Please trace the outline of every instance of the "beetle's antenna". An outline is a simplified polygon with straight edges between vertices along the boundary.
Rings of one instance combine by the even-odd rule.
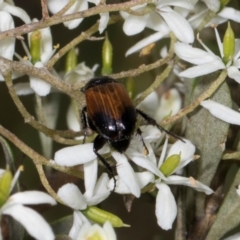
[[[157,127],[158,128],[163,131],[177,139],[178,139],[185,143],[185,142],[182,138],[177,135],[176,135],[173,133],[165,129],[158,124],[157,123],[154,119],[150,117],[145,113],[142,111],[138,109],[136,109],[136,112],[139,114],[150,124]]]

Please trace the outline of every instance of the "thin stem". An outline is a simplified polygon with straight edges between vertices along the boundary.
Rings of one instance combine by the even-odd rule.
[[[50,129],[44,125],[35,120],[33,116],[28,113],[28,112],[22,103],[20,99],[16,93],[14,89],[13,84],[11,77],[11,73],[3,74],[4,78],[5,76],[5,81],[7,86],[9,90],[9,92],[15,104],[19,111],[22,115],[25,121],[26,122],[37,130],[42,132],[53,139],[57,142],[64,144],[73,145],[82,143],[82,141],[80,141],[69,139],[64,138],[59,136],[55,130]]]
[[[98,5],[87,10],[66,15],[61,16],[55,15],[47,19],[43,19],[42,21],[37,22],[23,25],[19,27],[5,31],[0,33],[0,40],[10,37],[15,37],[31,32],[51,26],[64,22],[76,19],[89,17],[95,15],[102,13],[111,12],[125,11],[134,6],[139,5],[145,3],[150,3],[153,1],[151,0],[134,0],[130,1],[118,4]]]
[[[47,4],[47,0],[41,0],[42,14],[42,18],[45,19],[49,18],[48,9]]]
[[[240,160],[240,153],[238,150],[237,152],[227,153],[224,154],[222,158],[222,160]]]
[[[43,167],[41,164],[35,164],[37,170],[41,181],[43,185],[47,191],[55,200],[64,205],[67,205],[63,202],[62,201],[57,194],[52,188],[49,183],[44,172]]]
[[[225,80],[227,76],[227,71],[225,70],[223,70],[217,79],[210,85],[209,89],[202,93],[195,101],[185,108],[179,111],[178,114],[177,114],[172,117],[165,120],[160,124],[164,125],[167,125],[174,122],[187,114],[191,112],[197,107],[199,106],[201,102],[210,97],[218,88]]]
[[[32,159],[35,165],[40,164],[51,167],[57,170],[71,175],[79,178],[83,179],[83,173],[78,171],[73,168],[66,167],[60,166],[55,163],[52,161],[50,161],[46,158],[35,151],[24,143],[15,135],[9,131],[1,125],[0,126],[0,134],[10,141],[26,155],[31,159]]]
[[[73,48],[81,42],[87,39],[92,35],[98,31],[99,22],[98,22],[95,24],[86,31],[85,32],[81,32],[81,34],[75,38],[62,48],[50,59],[46,66],[49,69],[51,69],[56,62],[71,49]],[[115,16],[110,19],[108,25],[110,25],[117,22],[121,20],[120,16]]]

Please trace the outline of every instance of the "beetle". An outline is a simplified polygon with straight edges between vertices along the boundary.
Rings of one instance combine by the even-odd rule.
[[[183,141],[181,138],[163,128],[157,124],[155,120],[150,117],[142,111],[134,107],[133,103],[123,85],[114,79],[106,76],[91,79],[81,90],[86,95],[86,105],[81,112],[81,119],[84,132],[83,144],[85,141],[87,133],[87,127],[98,133],[93,144],[93,151],[109,171],[114,180],[114,190],[116,186],[116,181],[112,167],[110,165],[98,152],[104,145],[104,144],[108,142],[112,148],[121,153],[125,151],[128,147],[136,127],[137,116],[139,115],[145,119],[150,124],[155,126],[170,135]],[[141,134],[141,130],[137,127],[136,132],[141,138],[141,140],[146,150],[147,149]]]

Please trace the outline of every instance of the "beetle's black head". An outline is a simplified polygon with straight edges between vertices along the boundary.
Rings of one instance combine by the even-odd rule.
[[[129,147],[130,141],[132,139],[128,138],[126,139],[125,139],[117,141],[109,141],[109,142],[112,147],[112,148],[121,153],[125,151],[127,151],[125,150]]]
[[[114,82],[118,83],[115,79],[105,76],[101,77],[97,77],[92,79],[88,82],[87,83],[82,89],[81,87],[81,92],[83,92],[83,93],[88,89],[95,86],[100,85],[101,85]]]

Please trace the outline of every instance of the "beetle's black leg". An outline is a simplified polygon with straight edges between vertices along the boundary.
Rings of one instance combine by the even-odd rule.
[[[112,191],[114,192],[114,191],[116,187],[116,180],[114,174],[114,172],[111,166],[110,165],[98,152],[104,145],[106,142],[106,138],[105,140],[102,136],[98,135],[97,135],[94,141],[93,148],[93,150],[94,152],[104,165],[107,169],[114,181],[114,187]]]
[[[81,116],[82,128],[84,131],[83,145],[85,143],[87,132],[87,120],[86,116],[87,108],[86,106],[84,107],[83,108],[81,112]]]
[[[146,155],[150,154],[149,153],[148,149],[146,145],[142,136],[142,132],[139,127],[136,131],[137,131],[137,133],[140,137],[146,152]]]
[[[150,124],[157,127],[158,128],[163,131],[177,139],[182,140],[180,141],[185,142],[182,138],[167,130],[162,127],[158,124],[157,123],[154,119],[150,117],[146,114],[140,110],[138,109],[136,109],[136,112],[139,114]]]

